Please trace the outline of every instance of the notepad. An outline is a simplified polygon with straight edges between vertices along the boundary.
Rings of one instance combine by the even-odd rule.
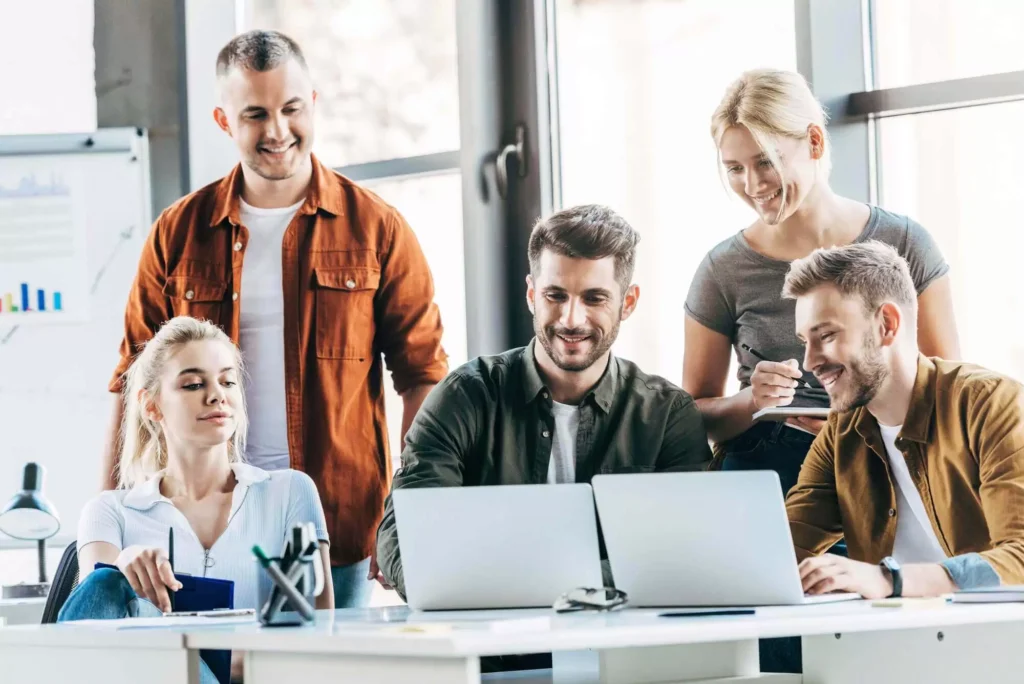
[[[826,419],[829,415],[832,409],[817,407],[798,407],[787,406],[783,407],[774,407],[762,409],[753,414],[753,419],[755,423],[761,420],[770,420],[783,421],[791,417],[810,417]]]
[[[992,603],[1015,602],[1024,602],[1024,585],[1007,585],[1003,586],[963,590],[952,593],[952,602],[957,603]]]

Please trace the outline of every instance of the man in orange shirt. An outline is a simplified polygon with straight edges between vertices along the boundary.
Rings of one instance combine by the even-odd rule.
[[[213,113],[218,126],[236,141],[242,161],[228,176],[182,199],[161,214],[148,237],[128,301],[120,361],[109,390],[120,392],[123,374],[135,354],[164,321],[181,314],[207,319],[222,326],[245,354],[250,422],[246,459],[263,469],[293,468],[307,472],[318,485],[328,524],[336,606],[365,605],[378,570],[370,555],[392,473],[384,411],[382,355],[404,402],[402,436],[429,391],[448,372],[431,273],[417,240],[401,215],[377,196],[329,169],[312,154],[315,93],[300,47],[288,37],[274,31],[252,31],[235,37],[221,52],[216,63],[222,103]],[[112,489],[116,480],[114,457],[122,411],[117,401],[104,468],[104,485]],[[216,544],[208,564],[216,565]]]

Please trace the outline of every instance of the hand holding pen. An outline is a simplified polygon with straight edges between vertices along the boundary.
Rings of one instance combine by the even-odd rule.
[[[784,362],[772,362],[759,352],[745,344],[740,347],[760,360],[751,376],[751,385],[755,411],[763,409],[789,405],[793,400],[797,388],[812,388],[809,384],[803,380],[798,361],[791,359]]]

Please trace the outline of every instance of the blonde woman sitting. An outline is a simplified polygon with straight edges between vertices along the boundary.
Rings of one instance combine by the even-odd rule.
[[[83,579],[61,610],[59,621],[152,616],[171,609],[168,589],[179,589],[167,557],[169,529],[175,530],[175,571],[233,581],[235,608],[257,608],[257,574],[251,548],[255,543],[276,555],[296,523],[315,523],[324,570],[330,571],[325,517],[314,482],[305,474],[294,470],[267,472],[242,462],[247,422],[240,382],[243,371],[239,352],[222,330],[208,322],[180,316],[167,322],[138,356],[126,375],[118,490],[104,492],[87,504],[78,525],[78,557]],[[334,609],[333,589],[328,581],[315,607]],[[202,682],[217,682],[204,662]],[[96,563],[112,564],[119,569],[93,569]]]

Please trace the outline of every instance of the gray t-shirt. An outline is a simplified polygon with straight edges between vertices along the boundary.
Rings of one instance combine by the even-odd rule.
[[[795,302],[780,297],[790,262],[770,258],[753,250],[741,232],[724,241],[711,250],[700,264],[690,286],[685,305],[686,314],[703,325],[726,336],[733,342],[739,364],[738,377],[743,388],[749,386],[752,373],[759,360],[741,348],[739,344],[747,344],[773,361],[803,360],[804,346],[795,335]],[[933,281],[948,273],[949,268],[933,238],[923,227],[909,218],[871,206],[869,220],[856,242],[876,240],[892,245],[906,259],[919,296]],[[798,388],[793,405],[829,407],[828,395],[813,375],[805,370],[804,377],[813,389]]]

